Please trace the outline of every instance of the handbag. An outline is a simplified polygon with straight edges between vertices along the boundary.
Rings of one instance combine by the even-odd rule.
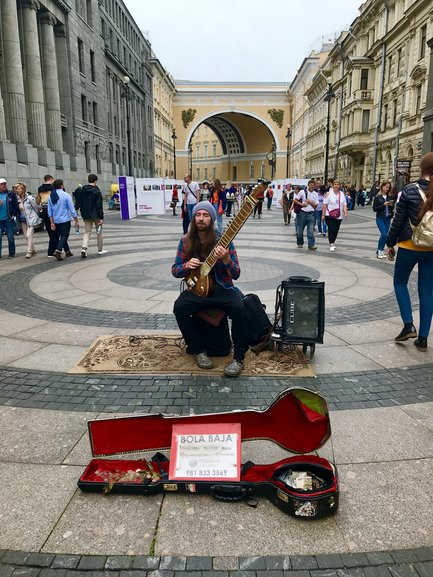
[[[338,200],[339,207],[335,209],[328,211],[330,217],[335,219],[339,218],[341,214],[340,205],[340,193],[339,191]]]

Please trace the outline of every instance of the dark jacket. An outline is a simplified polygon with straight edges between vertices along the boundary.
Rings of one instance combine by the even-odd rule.
[[[38,205],[40,205],[44,207],[47,207],[49,194],[54,188],[53,184],[45,183],[42,184],[42,185],[38,187],[38,193],[36,197],[36,201]]]
[[[409,240],[412,236],[412,231],[410,222],[415,225],[417,221],[417,216],[419,208],[421,202],[423,202],[418,190],[416,183],[410,183],[405,187],[401,193],[400,198],[396,206],[396,213],[391,225],[386,241],[386,245],[391,247],[395,246],[398,242]],[[425,193],[428,189],[428,181],[421,179],[417,181]]]
[[[372,208],[375,213],[376,211],[376,217],[384,219],[386,218],[386,210],[385,201],[395,200],[394,196],[390,194],[387,195],[386,198],[381,194],[378,193],[374,198]],[[394,205],[392,206],[388,206],[388,217],[392,217],[394,213]]]
[[[96,219],[103,220],[104,218],[103,203],[102,194],[99,187],[88,184],[81,187],[83,188],[75,190],[75,208],[80,211],[83,219]]]
[[[17,196],[14,192],[7,190],[6,193],[7,194],[6,203],[7,217],[11,220],[16,216],[18,215],[19,211],[19,206]]]

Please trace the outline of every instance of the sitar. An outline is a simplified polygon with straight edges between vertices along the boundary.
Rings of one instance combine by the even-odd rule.
[[[200,266],[189,273],[185,278],[185,283],[186,289],[201,297],[206,297],[211,291],[213,282],[210,274],[218,259],[215,253],[216,249],[221,246],[226,249],[240,230],[258,202],[258,196],[266,190],[271,182],[264,179],[259,179],[256,186],[248,196],[245,196],[243,203],[239,212],[231,221],[206,259]]]

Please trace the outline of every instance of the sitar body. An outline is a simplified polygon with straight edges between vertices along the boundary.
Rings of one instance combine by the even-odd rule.
[[[224,248],[228,248],[229,244],[235,237],[253,210],[258,201],[257,196],[265,191],[270,182],[263,179],[260,179],[250,195],[245,197],[244,201],[240,210],[223,233],[213,249],[202,265],[185,276],[185,281],[186,289],[201,297],[205,297],[212,293],[213,281],[211,272],[218,259],[215,254],[216,248],[220,246]]]

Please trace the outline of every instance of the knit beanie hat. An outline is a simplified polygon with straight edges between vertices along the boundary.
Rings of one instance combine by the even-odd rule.
[[[208,201],[202,201],[194,205],[192,212],[192,216],[194,217],[197,211],[200,210],[204,210],[208,212],[211,217],[212,221],[215,222],[216,218],[216,211],[212,204]]]

